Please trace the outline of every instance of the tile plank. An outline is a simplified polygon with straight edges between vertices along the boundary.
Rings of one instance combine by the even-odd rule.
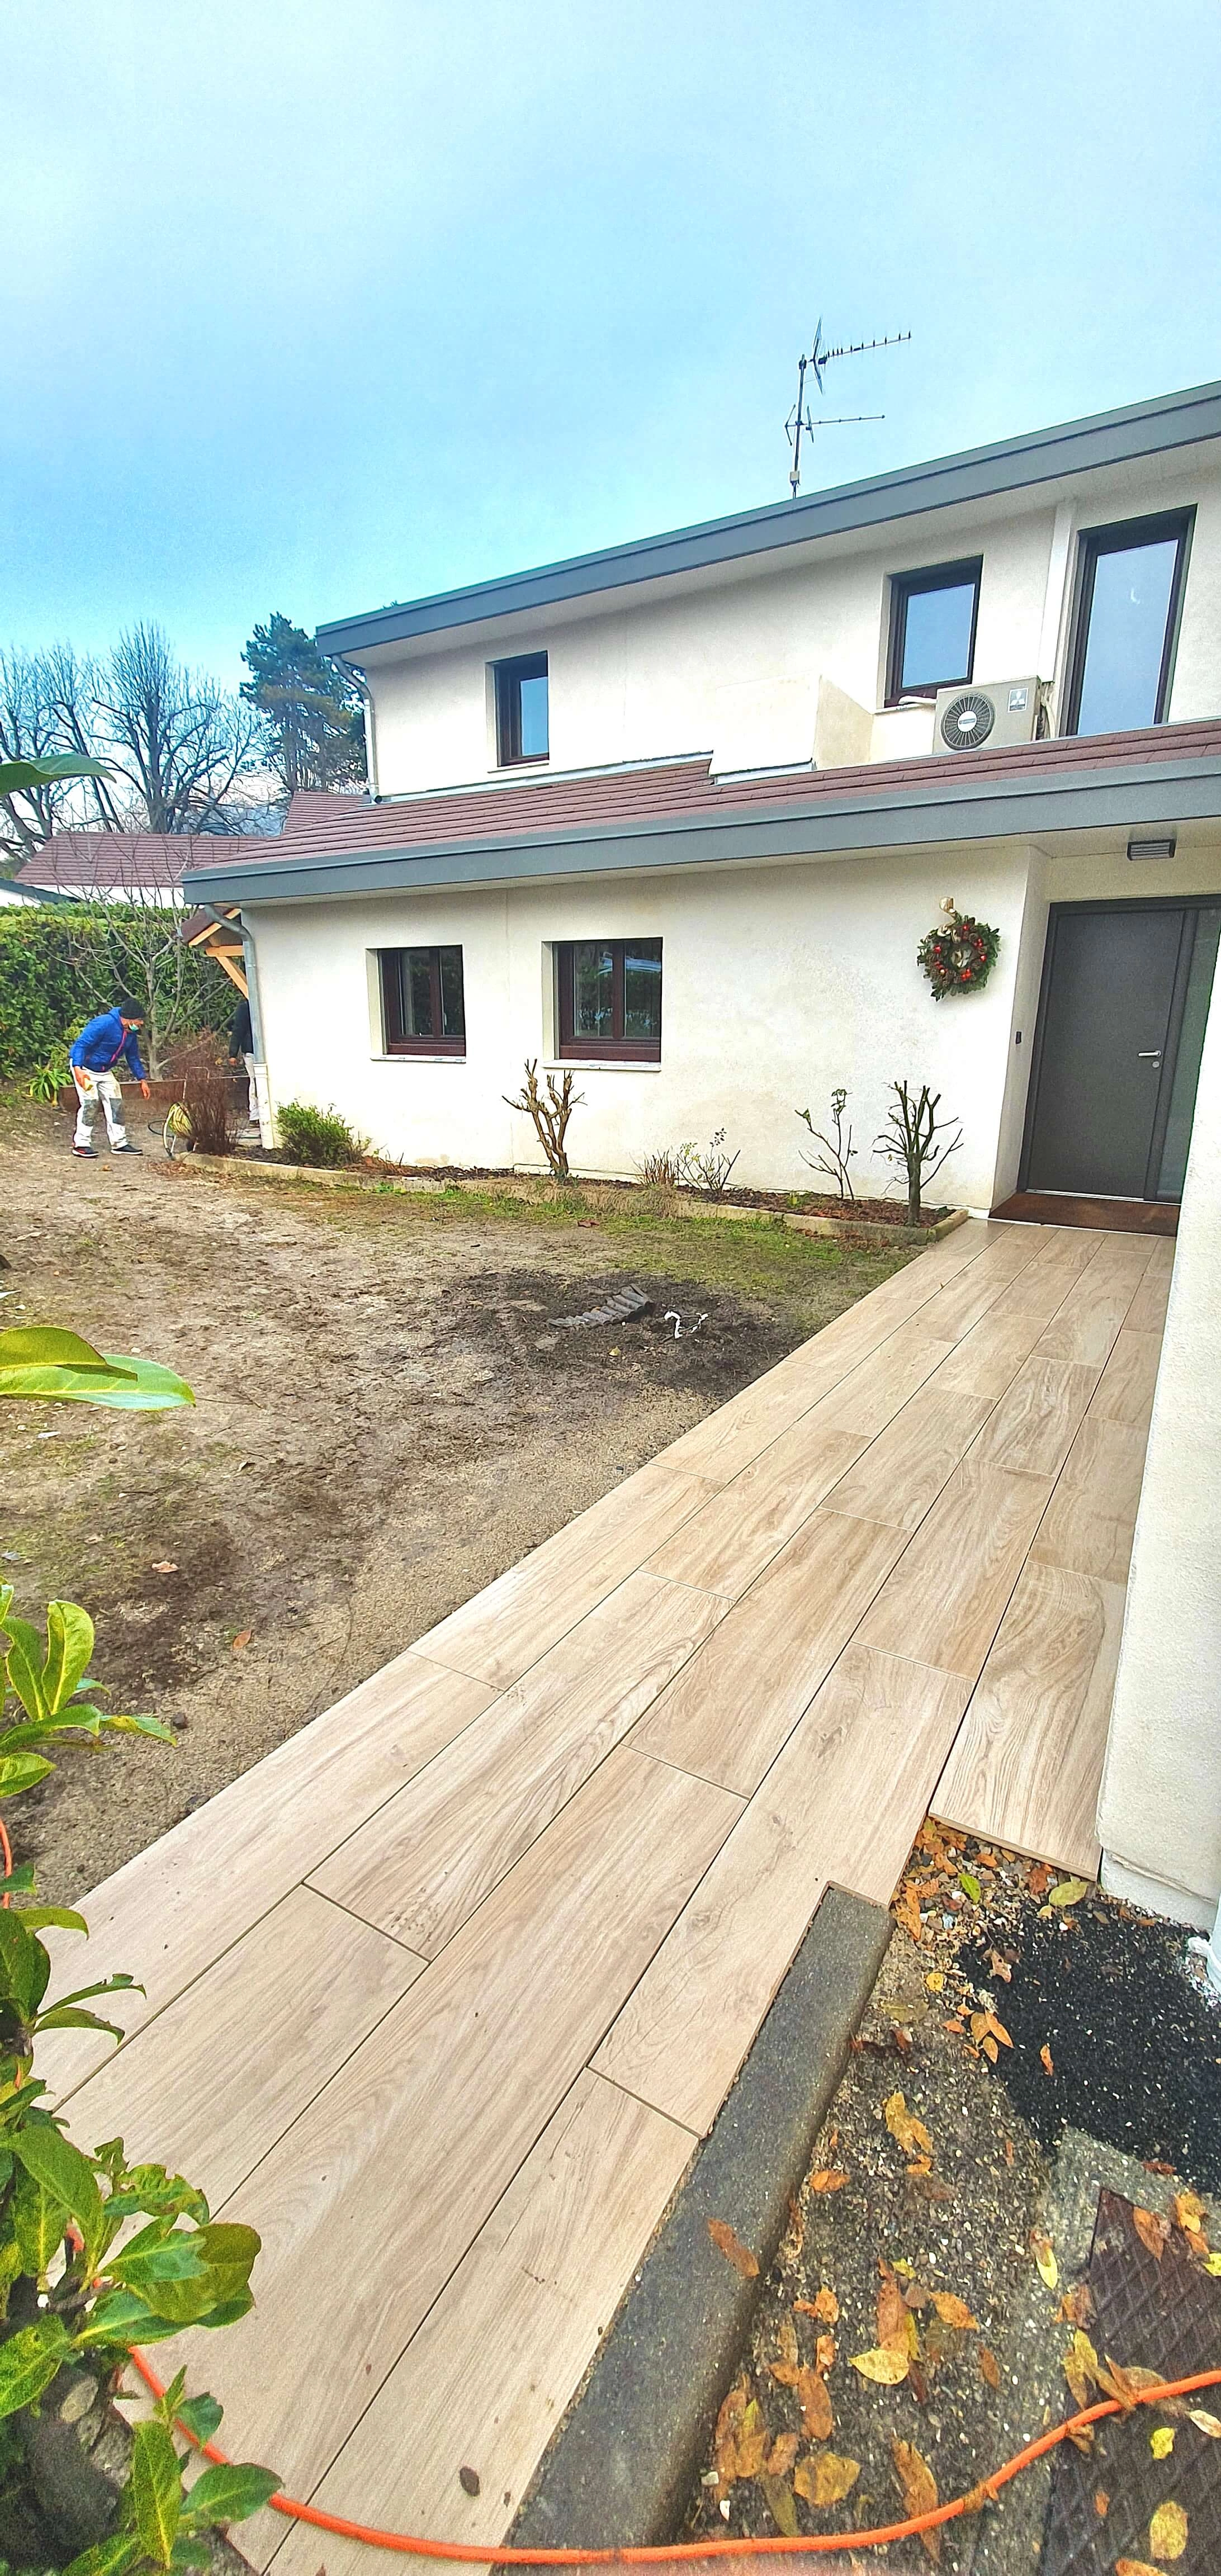
[[[1106,1419],[1092,1406],[1083,1419],[1030,1552],[1035,1561],[1126,1585],[1147,1442],[1146,1428]]]
[[[506,2535],[539,2457],[586,2368],[696,2144],[691,2134],[594,2074],[582,2072],[311,2499],[326,2511],[393,2529],[409,2528],[454,2541],[494,2545]],[[297,2524],[276,2557],[276,2576],[317,2576],[319,2534]],[[327,2534],[327,2576],[368,2576],[369,2550]],[[469,2498],[458,2481],[463,2465],[477,2469],[481,2494]],[[270,2541],[282,2540],[284,2525],[267,2515]]]
[[[735,1598],[744,1592],[806,1520],[863,1449],[864,1435],[822,1423],[815,1415],[807,1415],[778,1437],[753,1463],[717,1492],[649,1562],[649,1572]]]
[[[1172,1274],[1172,1263],[1156,1263],[1151,1261],[1125,1317],[1126,1324],[1132,1331],[1162,1333],[1165,1322]]]
[[[1021,1366],[980,1435],[975,1454],[983,1462],[1042,1479],[1057,1475],[1099,1380],[1100,1369],[1069,1360],[1044,1356],[1042,1339],[1029,1359]]]
[[[226,2206],[226,2215],[253,2223],[262,2236],[255,2309],[222,2337],[193,2332],[164,2345],[169,2375],[181,2362],[228,2407],[246,2455],[270,2461],[293,2492],[309,2492],[338,2452],[578,2075],[739,1814],[741,1804],[707,1783],[643,1758],[621,1745],[301,2117]],[[319,2367],[318,2284],[341,2285]]]
[[[1095,1819],[1125,1600],[1123,1586],[1039,1562],[1024,1569],[932,1801],[938,1817],[986,1840],[995,1839],[1090,1879],[1097,1870]]]
[[[1092,1410],[1103,1418],[1142,1427],[1147,1430],[1152,1408],[1161,1350],[1161,1333],[1139,1332],[1126,1325],[1119,1333],[1093,1400]]]
[[[596,2053],[594,2067],[684,2125],[707,2131],[830,1880],[884,1903],[892,1892],[967,1702],[967,1682],[902,1657],[871,1652],[855,1640],[843,1653]]]
[[[190,1985],[339,1843],[476,1718],[494,1696],[487,1686],[434,1666],[412,1649],[394,1660],[110,1877],[87,1899],[90,1979],[126,1970],[142,1982],[146,1993],[119,1993],[108,1999],[108,2015],[131,2035]],[[114,2041],[85,2032],[59,2032],[40,2044],[40,2072],[61,2098],[114,2055]],[[51,1993],[67,1991],[81,1982],[80,1955],[72,1935],[52,1932],[45,1936],[57,1963]]]
[[[425,1967],[425,1960],[300,1887],[292,1891],[71,2098],[69,2132],[88,2153],[102,2140],[123,2134],[131,2157],[162,2162],[199,2184],[214,2209],[233,2192]]]
[[[879,1521],[908,1534],[917,1527],[989,1416],[992,1404],[987,1396],[944,1390],[940,1370],[917,1392],[834,1487],[829,1498],[832,1509],[855,1517]]]
[[[952,1355],[953,1342],[925,1334],[922,1315],[902,1326],[881,1348],[863,1359],[850,1371],[839,1386],[818,1402],[815,1418],[821,1424],[850,1431],[870,1440],[882,1431],[938,1366]]]
[[[426,1958],[433,1959],[681,1669],[726,1612],[724,1599],[638,1571],[557,1644],[470,1729],[312,1874],[310,1885]]]
[[[657,1703],[633,1740],[639,1749],[711,1779],[744,1797],[753,1793],[897,1559],[903,1542],[901,1532],[821,1509],[812,1516]]]
[[[1051,1491],[1051,1479],[1015,1473],[980,1458],[978,1442],[935,1502],[860,1626],[858,1642],[977,1679]]]

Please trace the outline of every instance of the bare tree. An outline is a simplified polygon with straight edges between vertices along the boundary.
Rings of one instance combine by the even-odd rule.
[[[197,1033],[200,1025],[200,960],[182,936],[188,906],[177,889],[157,891],[132,885],[118,895],[113,887],[87,889],[85,900],[68,908],[64,916],[70,946],[83,973],[96,981],[99,971],[115,990],[130,992],[143,1008],[145,1016],[144,1040],[150,1074],[156,1079],[164,1070],[165,1052],[176,1038]]]
[[[12,649],[0,652],[0,759],[41,764],[66,747],[59,729],[53,685],[46,657]],[[44,777],[21,789],[0,796],[0,851],[10,873],[39,851],[64,817],[74,790],[69,779]]]
[[[255,800],[252,787],[259,766],[260,730],[258,715],[209,678],[175,662],[165,633],[155,624],[141,624],[122,635],[106,662],[90,674],[96,743],[125,785],[130,809],[124,826],[161,833],[239,829]]]

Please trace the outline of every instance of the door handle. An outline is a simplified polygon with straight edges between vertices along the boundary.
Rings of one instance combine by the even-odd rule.
[[[1162,1060],[1162,1049],[1138,1051],[1137,1061],[1151,1061],[1159,1065]]]

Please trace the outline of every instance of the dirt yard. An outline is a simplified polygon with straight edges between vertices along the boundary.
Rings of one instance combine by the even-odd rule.
[[[214,1178],[166,1161],[135,1119],[145,1159],[73,1164],[67,1119],[12,1097],[0,1103],[1,1321],[70,1324],[105,1349],[159,1358],[190,1379],[198,1409],[159,1416],[17,1402],[0,1407],[0,1572],[31,1617],[53,1596],[81,1600],[98,1623],[95,1669],[123,1705],[173,1721],[175,1749],[135,1743],[82,1753],[11,1813],[20,1855],[37,1859],[41,1894],[63,1902],[97,1882],[885,1276],[904,1255],[856,1253],[772,1227],[669,1218],[576,1192],[550,1208],[455,1194],[419,1200]],[[553,1323],[630,1283],[652,1300],[639,1322],[567,1334]],[[704,1325],[677,1341],[666,1308]]]

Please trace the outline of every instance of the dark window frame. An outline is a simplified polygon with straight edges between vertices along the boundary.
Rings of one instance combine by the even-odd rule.
[[[1154,724],[1166,723],[1178,644],[1195,513],[1194,506],[1080,529],[1078,536],[1062,734],[1077,736],[1097,564],[1101,554],[1124,551],[1131,547],[1177,539],[1177,549],[1155,706]]]
[[[586,1062],[661,1062],[661,986],[659,982],[659,1022],[656,1040],[623,1037],[624,1007],[624,953],[638,944],[630,938],[571,941],[556,943],[558,1010],[558,1059]],[[574,1032],[574,954],[576,946],[604,946],[612,951],[612,1017],[615,1032],[610,1038],[596,1038]]]
[[[982,555],[890,576],[890,622],[885,703],[888,708],[912,698],[933,699],[941,687],[970,685],[973,675],[983,564]],[[906,644],[907,607],[910,597],[944,589],[964,587],[971,582],[974,591],[966,673],[948,674],[940,680],[905,685],[901,677]]]
[[[387,1056],[466,1056],[465,995],[463,951],[459,943],[448,942],[437,945],[421,942],[403,947],[378,949],[377,954],[382,1017],[383,1051]],[[401,965],[398,970],[398,985],[387,973],[389,961],[423,953],[429,957],[432,1017],[435,1031],[442,1030],[441,957],[443,948],[455,948],[459,963],[463,1025],[461,1035],[407,1035],[402,1028]]]
[[[497,767],[536,765],[549,760],[549,684],[548,655],[544,652],[516,657],[493,664]],[[521,746],[521,682],[538,678],[548,680],[548,749],[540,753],[525,752]]]

